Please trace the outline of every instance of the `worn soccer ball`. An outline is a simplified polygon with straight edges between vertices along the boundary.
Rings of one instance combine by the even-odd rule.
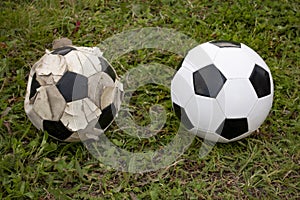
[[[222,41],[211,41],[197,46],[189,51],[171,82],[171,96],[175,112],[187,129],[191,132],[201,137],[212,141],[225,143],[238,140],[250,135],[253,131],[257,130],[266,118],[271,108],[273,100],[273,82],[270,70],[261,57],[253,50],[247,46],[241,43]]]
[[[100,134],[110,125],[117,113],[120,107],[123,91],[122,85],[119,81],[115,71],[103,56],[101,51],[96,47],[91,48],[89,47],[64,46],[51,51],[47,50],[45,55],[35,63],[30,71],[24,105],[25,111],[28,117],[36,128],[46,131],[50,135],[59,140],[71,142],[89,139],[97,139]]]

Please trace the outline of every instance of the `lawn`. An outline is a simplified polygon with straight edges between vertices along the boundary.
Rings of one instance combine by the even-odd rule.
[[[0,1],[0,116],[0,199],[172,199],[300,199],[300,119],[299,115],[300,109],[300,5],[297,0],[217,1],[202,0],[178,1],[173,0],[129,1],[64,0]],[[172,165],[155,171],[142,173],[132,173],[115,170],[94,158],[82,143],[66,143],[58,142],[34,127],[26,116],[23,105],[28,75],[31,67],[44,53],[46,49],[51,49],[53,40],[62,37],[69,37],[76,46],[100,46],[101,42],[121,32],[144,27],[157,27],[173,29],[200,43],[212,40],[232,40],[245,43],[259,53],[269,66],[273,76],[275,93],[273,107],[268,117],[259,130],[250,136],[240,141],[226,144],[217,144],[209,154],[202,159],[198,156],[203,140],[196,137],[186,151]],[[134,92],[130,104],[137,124],[144,125],[149,122],[148,110],[151,105],[159,103],[166,108],[167,123],[160,133],[148,139],[140,139],[126,134],[114,123],[105,133],[108,138],[121,148],[134,152],[138,152],[161,148],[172,140],[176,134],[178,122],[172,109],[169,89],[155,85],[145,85]],[[176,69],[183,57],[170,52],[154,49],[141,49],[128,52],[111,62],[120,76],[139,65],[154,62]]]

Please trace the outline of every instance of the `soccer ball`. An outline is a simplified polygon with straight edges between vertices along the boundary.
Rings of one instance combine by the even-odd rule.
[[[35,127],[41,130],[47,131],[49,135],[59,140],[70,142],[88,139],[97,139],[100,134],[110,125],[117,113],[120,107],[123,91],[123,86],[119,81],[115,71],[103,56],[101,51],[96,47],[91,48],[89,47],[64,46],[51,51],[46,50],[46,54],[38,61],[34,64],[30,72],[24,104],[25,112]]]
[[[222,41],[211,41],[197,46],[189,51],[171,82],[171,95],[174,111],[181,121],[189,131],[201,137],[212,141],[225,143],[241,139],[249,135],[254,131],[258,129],[267,116],[271,108],[273,100],[273,82],[270,70],[264,61],[257,53],[247,46],[241,43]]]

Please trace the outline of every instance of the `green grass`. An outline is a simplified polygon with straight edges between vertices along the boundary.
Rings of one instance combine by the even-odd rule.
[[[248,1],[244,0],[234,1],[177,1],[171,0],[155,1],[89,1],[77,0],[16,1],[0,1],[0,109],[1,113],[0,126],[0,199],[222,199],[300,199],[300,147],[299,143],[300,122],[299,118],[300,104],[299,94],[300,82],[300,4],[295,0],[261,1]],[[137,174],[115,171],[96,160],[81,143],[61,143],[36,130],[26,116],[23,105],[28,75],[31,67],[44,53],[45,48],[51,49],[52,40],[63,36],[71,38],[77,46],[94,46],[113,35],[127,30],[149,26],[156,27],[172,28],[187,35],[200,43],[214,39],[220,39],[240,41],[255,49],[265,60],[271,70],[274,80],[275,88],[274,103],[270,114],[258,132],[243,140],[228,144],[217,144],[209,155],[202,159],[197,156],[203,140],[197,137],[187,151],[171,166],[157,171]],[[153,138],[140,140],[123,134],[114,123],[106,133],[108,137],[121,147],[128,150],[137,151],[148,149],[156,149],[172,140],[177,129],[171,107],[170,96],[166,88],[146,86],[136,92],[131,106],[145,112],[135,111],[135,119],[141,124],[145,124],[150,118],[144,114],[152,103],[161,103],[167,107],[168,122],[164,130]],[[175,68],[181,59],[171,53],[152,50],[139,50],[124,55],[112,63],[120,75],[141,63],[159,62]],[[79,31],[73,34],[76,21],[82,22]],[[143,93],[146,89],[150,93],[148,98]]]

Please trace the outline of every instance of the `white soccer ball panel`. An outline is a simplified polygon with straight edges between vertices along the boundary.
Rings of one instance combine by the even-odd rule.
[[[78,74],[83,74],[82,64],[79,59],[77,55],[77,54],[76,50],[72,50],[72,51],[68,53],[68,54],[64,56],[66,60],[68,71],[74,72]]]
[[[215,131],[221,123],[225,118],[224,114],[216,100],[212,98],[205,97],[194,95],[185,107],[186,112],[189,117],[190,121],[199,129],[206,131]]]
[[[193,95],[195,95],[194,92],[192,72],[188,70],[183,67],[179,69],[172,80],[171,85],[171,89],[174,96],[175,94],[178,98],[176,99],[180,99],[180,102],[177,104],[183,107],[184,107]],[[173,99],[172,95],[171,96]]]
[[[85,115],[83,107],[83,100],[78,100],[76,101],[75,101],[67,103],[66,107],[62,116],[60,120],[68,129],[74,132],[75,132],[81,129],[85,129],[87,127],[88,123],[88,122]]]
[[[116,80],[115,83],[115,87],[116,87],[114,95],[114,99],[113,102],[117,110],[119,110],[121,106],[123,98],[124,91],[123,86],[123,85],[120,81]]]
[[[30,71],[30,75],[31,77],[36,76],[36,80],[38,81],[40,85],[45,85],[56,84],[61,77],[65,72],[67,68],[63,57],[58,57],[57,55],[53,55],[49,53],[46,53],[40,60],[35,63]],[[51,65],[52,60],[54,63],[54,65]],[[58,65],[57,67],[55,66]]]
[[[37,76],[46,76],[51,74],[55,76],[61,76],[65,73],[67,69],[66,62],[63,56],[50,54],[46,54],[46,55],[42,57],[42,63],[35,68],[35,69]]]
[[[86,53],[97,56],[97,57],[101,57],[103,54],[103,52],[97,47],[76,47],[76,49],[84,53]]]
[[[89,54],[87,54],[87,55],[79,51],[76,52],[76,53],[79,60],[81,64],[82,68],[82,75],[86,76],[87,77],[91,76],[92,75],[97,73],[98,71],[96,66],[94,65],[97,64],[95,65],[99,64],[97,63],[93,64],[89,58]]]
[[[190,98],[190,99],[184,107],[183,107],[188,118],[191,123],[192,123],[193,127],[194,127],[198,128],[199,118],[200,110],[198,110],[197,103],[197,102],[194,96]]]
[[[36,96],[34,100],[33,107],[34,111],[44,120],[47,120],[58,121],[64,111],[66,104],[66,103],[63,97],[60,93],[56,86],[52,85],[48,85],[50,86],[43,86],[37,89],[37,91]]]
[[[114,104],[117,110],[119,110],[120,106],[121,106],[122,98],[123,91],[122,90],[123,87],[119,85],[122,84],[118,81],[117,81],[115,86],[113,87],[105,87],[101,96],[101,104],[100,108],[103,109],[112,104]]]
[[[113,103],[114,98],[115,94],[115,87],[105,87],[103,90],[103,92],[101,96],[101,109],[103,109]]]
[[[171,97],[172,103],[174,103],[182,107],[183,106],[180,101],[180,98],[177,97],[176,94],[174,94],[171,90]]]
[[[104,72],[99,72],[93,75],[88,78],[88,96],[92,101],[92,102],[100,108],[101,108],[101,97],[103,93],[105,87],[114,87],[115,85],[114,81],[113,81],[109,75]]]
[[[181,64],[181,68],[184,68],[189,71],[192,72],[194,71],[196,67],[185,59],[184,59],[182,63]]]
[[[94,54],[83,53],[82,51],[82,53],[86,56],[87,56],[91,64],[92,62],[93,66],[96,70],[98,72],[102,71],[102,69],[100,61],[98,56]]]
[[[76,132],[74,131],[82,130],[86,129],[91,122],[98,119],[99,118],[101,114],[101,110],[88,98],[83,99],[67,103],[67,105],[63,114],[61,118],[62,123],[70,130]]]
[[[249,130],[254,131],[258,129],[264,121],[268,115],[271,109],[273,100],[273,95],[270,95],[259,99],[258,100],[251,111],[248,116],[249,126]]]
[[[24,109],[25,107],[25,112],[32,123],[37,129],[42,130],[43,128],[43,121],[41,117],[33,110],[33,106],[28,104],[28,102],[25,102]]]
[[[93,120],[98,119],[101,114],[101,110],[88,98],[85,98],[81,101],[83,101],[83,110],[85,114],[86,118],[87,121],[90,122]]]
[[[254,61],[249,58],[249,57],[242,49],[238,48],[220,48],[213,62],[226,78],[227,79],[249,78],[255,65]]]
[[[222,89],[219,93],[217,97],[217,101],[218,101],[220,106],[224,113],[227,118],[237,118],[246,117],[250,112],[253,107],[257,101],[257,97],[255,91],[252,86],[249,80],[247,79],[235,79],[233,80],[227,80],[224,85]]]
[[[241,44],[241,47],[244,52],[248,54],[246,55],[249,56],[251,60],[253,60],[254,63],[257,64],[262,67],[267,71],[270,73],[270,69],[269,68],[263,59],[252,49],[246,45],[245,44]]]
[[[201,47],[206,53],[210,58],[211,60],[215,60],[214,59],[217,54],[217,52],[221,49],[215,45],[214,45],[209,42],[205,42],[207,43],[204,43],[200,45]]]
[[[189,51],[184,60],[183,65],[184,66],[186,66],[186,68],[193,72],[212,63],[212,59],[208,53],[212,53],[211,52],[204,50],[201,45],[198,45],[198,46]],[[187,63],[189,64],[184,64]]]

